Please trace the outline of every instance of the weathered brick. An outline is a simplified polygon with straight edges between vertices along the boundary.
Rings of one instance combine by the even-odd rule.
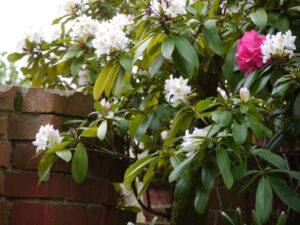
[[[0,110],[8,110],[10,111],[14,109],[14,101],[17,90],[17,87],[13,86],[0,86]]]
[[[19,202],[13,202],[11,210],[11,225],[87,225],[87,209],[85,206],[68,204],[62,204],[56,205],[48,203]]]
[[[75,116],[79,116],[86,117],[89,113],[93,111],[93,103],[94,101],[91,95],[87,95],[83,93],[76,92],[70,91],[52,90],[39,88],[23,88],[21,92],[23,101],[21,111],[24,112],[33,112],[50,113],[54,113]]]
[[[103,207],[91,207],[88,209],[87,220],[87,225],[109,225],[105,223],[107,222],[106,221],[107,209]]]
[[[101,203],[105,205],[109,205],[113,206],[117,204],[116,194],[113,186],[110,182],[110,181],[104,178],[86,178],[82,183],[78,184],[74,181],[74,179],[70,177],[69,182],[68,200],[82,202],[90,202]]]
[[[38,187],[38,177],[36,172],[6,172],[4,175],[4,179],[0,180],[0,187],[4,185],[3,195],[7,197],[22,198],[33,198],[56,199],[62,199],[65,197],[66,189],[66,181],[65,176],[55,174],[51,174],[51,176],[48,182],[43,182]]]
[[[12,165],[15,169],[16,168],[24,170],[37,170],[38,166],[38,164],[42,156],[42,155],[32,158],[35,156],[36,152],[36,146],[30,143],[17,143],[15,148],[13,152],[13,156]],[[51,169],[51,171],[60,172],[70,172],[70,164],[63,161],[63,160],[59,159],[55,161],[55,162]]]
[[[8,168],[10,165],[10,159],[12,148],[12,144],[10,142],[6,141],[0,141],[0,167],[2,166],[6,168]]]
[[[0,201],[0,224],[3,225],[5,224],[6,219],[7,207],[7,203],[4,201]]]
[[[170,207],[172,203],[172,189],[170,186],[161,184],[159,183],[154,182],[150,184],[149,191],[150,198],[151,204],[157,205],[161,207],[162,207],[165,205],[167,206],[165,207]],[[145,202],[147,201],[146,196],[146,192],[143,196]]]
[[[98,152],[89,151],[88,153],[89,159],[89,167],[91,171],[94,176],[103,177],[107,178],[113,182],[117,182],[119,183],[123,182],[125,172],[129,165],[127,161],[116,158],[110,155],[105,155]]]
[[[129,222],[135,222],[136,220],[136,214],[132,212],[123,210],[115,209],[113,208],[109,210],[106,217],[106,224],[109,225],[125,225]]]
[[[62,130],[64,118],[52,115],[40,115],[18,114],[11,114],[8,118],[8,139],[13,140],[34,140],[35,136],[39,129],[41,125],[52,124],[53,124],[54,128]]]
[[[0,135],[3,135],[7,133],[7,116],[1,116],[0,119]]]

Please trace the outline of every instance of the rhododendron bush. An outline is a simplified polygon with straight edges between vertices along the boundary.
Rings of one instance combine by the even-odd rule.
[[[54,21],[52,38],[44,38],[42,32],[26,33],[19,51],[8,56],[12,62],[26,56],[28,64],[21,70],[26,74],[30,74],[32,85],[60,89],[73,89],[93,94],[95,111],[85,121],[72,121],[81,124],[60,135],[48,125],[49,131],[43,133],[46,128],[41,128],[34,143],[42,156],[39,167],[40,181],[46,181],[54,161],[59,158],[72,163],[72,175],[77,182],[83,181],[88,170],[87,150],[93,149],[125,159],[133,158],[124,178],[124,185],[140,199],[153,179],[169,183],[174,189],[172,224],[202,224],[195,215],[206,214],[209,200],[212,195],[212,190],[222,184],[230,191],[232,200],[254,188],[255,209],[252,214],[254,224],[263,224],[277,217],[281,211],[285,211],[287,224],[296,224],[294,215],[300,212],[299,181],[300,177],[299,150],[300,120],[300,66],[299,61],[300,35],[300,6],[299,1],[281,0],[222,1],[218,0],[199,1],[195,0],[81,1],[65,1],[62,7],[62,16]],[[175,210],[178,205],[191,211],[188,216],[184,210]],[[282,202],[281,206],[272,203],[275,196]],[[153,209],[145,203],[141,206],[155,213]],[[278,223],[283,225],[284,217],[282,213]],[[161,216],[169,217],[161,212],[155,212]],[[219,198],[221,209],[223,201]],[[142,188],[137,184],[142,182]]]

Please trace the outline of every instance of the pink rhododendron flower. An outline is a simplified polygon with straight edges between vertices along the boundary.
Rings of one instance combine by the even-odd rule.
[[[246,72],[245,74],[246,78],[250,72],[251,73],[253,69],[253,67],[260,68],[263,66],[263,59],[260,46],[261,46],[266,38],[263,34],[259,36],[255,30],[251,30],[251,31],[245,33],[242,39],[238,41],[238,46],[236,55],[238,63],[238,66],[240,70],[244,70]]]

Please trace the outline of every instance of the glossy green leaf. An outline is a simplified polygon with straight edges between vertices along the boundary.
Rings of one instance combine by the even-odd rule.
[[[234,120],[232,129],[234,142],[238,145],[242,145],[246,141],[247,137],[247,126],[246,122],[242,123],[240,123],[236,120]]]
[[[72,143],[69,141],[64,141],[66,142],[62,142],[52,148],[47,151],[47,154],[53,153],[57,151],[59,151],[63,149]]]
[[[192,179],[190,178],[180,178],[176,184],[174,191],[174,200],[177,201],[184,199],[188,194],[191,188],[192,183]]]
[[[70,150],[60,150],[62,151],[57,151],[55,152],[57,156],[67,162],[70,162],[72,158],[72,154]]]
[[[256,212],[255,212],[253,209],[252,214],[253,225],[262,225],[258,216]]]
[[[84,56],[80,56],[82,57],[77,58],[74,60],[73,61],[71,65],[71,73],[73,76],[77,75],[82,66],[84,62]]]
[[[42,182],[48,181],[50,176],[50,171],[55,159],[55,155],[51,154],[44,154],[40,161],[39,160],[38,168],[38,172],[39,180],[38,184],[40,184]]]
[[[215,103],[209,99],[206,99],[199,101],[196,106],[196,109],[198,113],[200,113],[216,105],[216,103]]]
[[[251,20],[261,29],[265,28],[266,24],[267,26],[267,21],[268,19],[266,11],[262,8],[257,9],[254,13],[253,11],[250,15]]]
[[[83,137],[97,137],[97,132],[98,128],[96,127],[91,127],[87,129],[82,132],[80,136]]]
[[[202,183],[205,189],[209,191],[213,188],[215,181],[216,173],[215,166],[211,163],[205,163],[202,168],[202,174],[201,179],[202,177]]]
[[[268,220],[271,215],[273,206],[273,195],[271,185],[269,179],[266,177],[262,177],[258,184],[257,190],[256,193],[256,199],[255,208],[257,215],[259,218],[262,224],[263,224]]]
[[[119,61],[121,65],[124,69],[130,73],[132,72],[132,66],[133,68],[132,62],[132,58],[130,56],[126,55],[122,55],[120,56],[119,57]]]
[[[198,214],[203,214],[206,210],[210,195],[210,191],[209,191],[203,187],[203,186],[200,182],[197,187],[196,192],[194,203],[194,205],[195,209]]]
[[[256,155],[263,159],[267,161],[278,168],[283,169],[287,169],[287,165],[285,160],[281,157],[278,155],[273,153],[269,150],[265,149],[257,149],[252,151],[252,154]]]
[[[72,169],[72,175],[74,179],[77,183],[81,183],[85,178],[88,170],[88,158],[86,150],[83,144],[79,143],[76,147],[72,161],[72,166],[71,171]]]
[[[182,56],[180,54],[176,48],[175,48],[172,56],[175,64],[178,68],[183,77],[186,78],[191,79],[193,76],[195,68],[193,64],[188,61]]]
[[[232,115],[229,111],[221,110],[217,110],[213,112],[212,113],[212,119],[220,126],[225,127],[229,125],[231,123],[232,119]]]
[[[117,76],[119,72],[120,66],[119,62],[118,64],[117,62],[116,65],[115,63],[109,72],[110,73],[106,75],[107,77],[104,82],[103,85],[105,92],[106,97],[109,97],[114,84]],[[100,95],[101,96],[102,92]]]
[[[221,55],[222,53],[222,42],[217,31],[216,22],[216,20],[207,20],[204,24],[203,32],[205,40],[208,45],[217,55]]]
[[[285,213],[286,212],[282,211],[277,221],[276,225],[284,225],[285,221]]]
[[[168,179],[170,183],[175,181],[176,180],[181,176],[184,174],[185,170],[188,170],[189,167],[196,154],[194,154],[192,155],[187,158],[178,166],[173,170],[169,176],[169,179]]]
[[[226,213],[222,211],[221,214],[223,219],[226,224],[227,225],[235,225],[233,221]]]
[[[282,179],[279,177],[273,177],[273,176],[269,178],[271,182],[271,185],[273,189],[280,199],[292,209],[299,213],[300,213],[300,198],[298,194]]]
[[[218,166],[222,175],[226,188],[229,189],[231,188],[234,182],[233,175],[231,169],[231,165],[229,157],[226,150],[221,146],[218,146],[217,151],[217,160]]]
[[[261,140],[263,133],[264,128],[261,123],[256,117],[256,116],[252,114],[249,112],[247,112],[246,115],[246,117],[251,129],[255,135],[258,140]]]
[[[103,120],[99,127],[98,126],[97,133],[97,137],[102,141],[103,141],[106,135],[107,131],[108,123],[107,125],[107,120]]]
[[[24,53],[12,53],[8,55],[7,58],[9,62],[15,62],[19,60],[24,56],[27,54]]]
[[[294,103],[293,110],[293,117],[295,121],[300,121],[300,92],[299,92]]]
[[[175,46],[175,42],[173,38],[171,36],[167,36],[163,41],[161,46],[161,50],[162,54],[165,58],[170,59],[174,50]]]

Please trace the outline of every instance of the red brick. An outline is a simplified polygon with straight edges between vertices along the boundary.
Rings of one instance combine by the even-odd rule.
[[[0,86],[0,110],[10,110],[10,111],[14,109],[14,101],[17,90],[17,87],[13,86]]]
[[[12,164],[14,168],[22,169],[23,170],[37,170],[38,166],[38,164],[42,156],[42,155],[38,156],[33,159],[36,153],[36,146],[30,143],[17,143],[15,148],[13,152],[13,157]],[[51,171],[60,172],[70,172],[70,164],[67,163],[60,159],[57,159],[51,169]]]
[[[3,225],[5,224],[6,218],[7,203],[4,201],[0,201],[0,224]]]
[[[88,209],[88,211],[87,218],[88,216],[87,222],[88,220],[87,225],[107,225],[106,223],[106,219],[107,209],[103,207],[92,207]]]
[[[54,128],[57,129],[62,129],[64,119],[63,117],[59,117],[52,115],[39,115],[19,114],[10,114],[8,120],[8,139],[13,140],[34,140],[35,136],[39,129],[41,125],[52,124],[53,124]]]
[[[10,142],[6,141],[1,141],[0,144],[0,166],[7,168],[10,166],[10,159],[12,148],[12,144]]]
[[[109,210],[106,218],[107,218],[106,224],[109,225],[127,225],[128,222],[135,222],[136,220],[136,214],[132,212],[123,210],[120,210],[112,208],[112,209]]]
[[[89,158],[89,167],[91,171],[94,176],[103,177],[107,178],[113,182],[117,182],[119,183],[123,182],[125,172],[128,166],[129,166],[128,161],[119,159],[114,157],[110,155],[106,155],[96,152],[90,151],[88,152]]]
[[[23,88],[21,92],[22,92],[22,97],[23,101],[21,111],[24,112],[31,112],[54,113],[75,116],[79,116],[86,117],[89,113],[93,111],[93,103],[94,101],[91,95],[87,95],[83,93],[68,91],[54,90],[38,88]]]
[[[16,202],[12,204],[11,213],[11,225],[87,225],[87,210],[85,206],[75,205],[66,205],[64,204],[56,205],[48,203],[42,203],[20,202]]]
[[[172,193],[172,189],[170,186],[154,182],[150,185],[149,190],[150,200],[152,205],[160,205],[158,206],[168,205],[165,207],[170,207],[172,203],[172,197],[173,199]],[[147,202],[146,193],[143,195],[144,201],[145,202]]]
[[[3,195],[5,191],[5,175],[2,173],[0,173],[0,195]]]
[[[114,188],[110,181],[104,178],[86,178],[81,184],[77,184],[74,180],[74,179],[70,177],[69,182],[68,200],[82,202],[90,202],[101,203],[107,205],[116,205],[117,202],[116,195]]]
[[[38,178],[37,173],[33,172],[7,172],[3,175],[5,179],[1,179],[4,184],[4,190],[3,195],[7,197],[22,198],[33,198],[56,199],[62,199],[65,197],[66,189],[66,181],[65,176],[55,174],[51,174],[51,176],[48,182],[43,182],[38,187]],[[0,188],[2,184],[0,182]]]
[[[7,117],[5,116],[1,116],[0,119],[0,135],[3,135],[7,133]]]

